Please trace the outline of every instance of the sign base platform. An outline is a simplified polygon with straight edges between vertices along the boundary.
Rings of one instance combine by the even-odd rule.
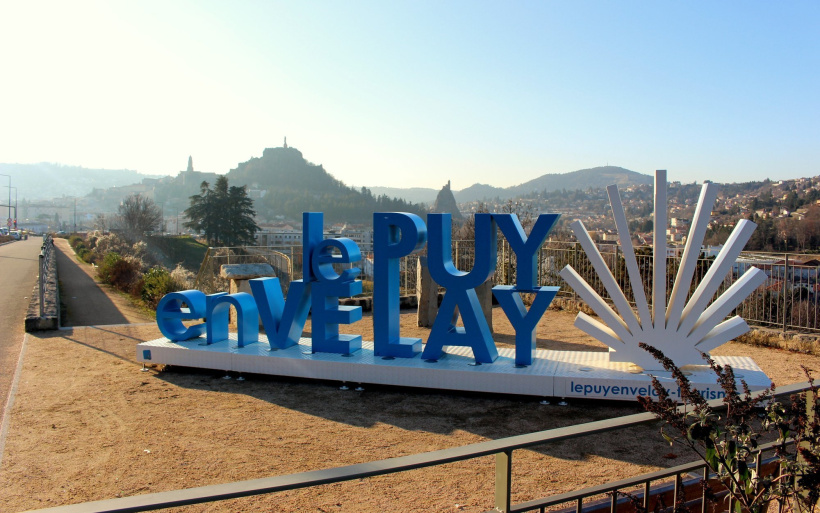
[[[165,338],[137,344],[137,361],[145,363],[162,364],[247,373],[370,384],[547,397],[598,399],[632,401],[638,395],[655,395],[651,385],[651,375],[658,377],[673,399],[679,398],[677,387],[669,372],[650,370],[644,371],[630,363],[610,362],[607,352],[537,350],[533,365],[516,367],[513,348],[498,348],[499,358],[493,364],[476,364],[469,347],[445,347],[445,354],[437,361],[422,360],[419,355],[413,358],[375,357],[372,342],[362,342],[362,349],[348,355],[311,352],[311,338],[301,338],[299,344],[285,349],[271,350],[265,336],[260,334],[259,342],[238,348],[235,332],[229,339],[207,345],[203,337],[175,343]],[[753,360],[747,357],[714,356],[719,365],[729,365],[734,369],[736,377],[745,381],[753,391],[769,387],[772,383]],[[724,397],[713,372],[705,365],[690,365],[682,368],[691,382],[707,400]]]

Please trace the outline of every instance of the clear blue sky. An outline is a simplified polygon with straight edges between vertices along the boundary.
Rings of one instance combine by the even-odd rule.
[[[645,173],[665,167],[671,180],[732,182],[820,175],[820,2],[614,2],[234,1],[181,1],[31,2],[0,0],[0,163],[47,162],[168,174],[184,169],[190,154],[197,170],[223,173],[288,137],[288,143],[349,185],[441,187],[449,178],[458,190],[476,182],[508,187],[542,175],[610,164]]]

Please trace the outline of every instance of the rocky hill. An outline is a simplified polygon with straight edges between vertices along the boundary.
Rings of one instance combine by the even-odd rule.
[[[432,209],[431,210],[432,213],[451,213],[453,221],[461,221],[463,217],[459,209],[450,187],[450,181],[448,181],[446,185],[439,191]]]
[[[262,156],[240,164],[226,175],[231,185],[247,185],[254,198],[254,207],[262,219],[272,219],[279,216],[292,219],[300,219],[304,211],[324,211],[326,222],[372,223],[372,213],[380,211],[402,211],[423,214],[427,209],[402,199],[391,198],[385,195],[375,196],[366,186],[357,191],[333,177],[322,166],[307,161],[297,149],[292,147],[265,148]]]

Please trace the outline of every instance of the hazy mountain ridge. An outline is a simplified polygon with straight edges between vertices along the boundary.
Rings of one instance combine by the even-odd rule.
[[[564,173],[556,173],[546,174],[518,185],[504,188],[477,183],[463,189],[452,191],[457,203],[488,200],[497,198],[504,200],[513,198],[534,192],[549,192],[557,190],[598,189],[614,184],[624,187],[630,185],[653,184],[652,176],[615,166],[603,166]],[[440,189],[424,188],[413,188],[407,189],[387,187],[370,187],[375,194],[385,194],[392,197],[397,197],[418,203],[422,202],[432,206]]]
[[[455,192],[454,195],[456,199],[459,203],[464,203],[474,201],[479,201],[492,198],[499,197],[502,199],[506,199],[512,196],[508,193],[508,189],[495,187],[490,185],[476,183],[464,189]]]
[[[590,168],[562,174],[546,174],[519,185],[504,189],[513,197],[537,191],[544,191],[549,192],[557,190],[585,190],[589,188],[595,189],[604,188],[613,184],[623,187],[633,185],[652,184],[654,180],[652,175],[643,174],[616,166],[602,166],[600,167]]]
[[[68,196],[84,196],[96,190],[125,186],[141,183],[146,179],[161,179],[156,191],[158,201],[183,209],[189,196],[198,192],[199,177],[189,176],[183,187],[182,175],[146,175],[133,170],[94,169],[50,163],[28,164],[0,164],[0,173],[12,176],[12,186],[18,188],[18,197],[33,201]],[[260,189],[301,190],[307,187],[327,195],[355,196],[365,190],[374,198],[398,198],[407,203],[433,205],[441,189],[419,187],[399,188],[373,186],[360,189],[348,186],[328,173],[322,166],[308,162],[296,148],[266,148],[262,157],[256,157],[240,164],[227,174],[231,183]],[[605,187],[614,183],[622,186],[652,182],[652,177],[614,166],[606,166],[559,174],[546,174],[524,183],[506,188],[477,183],[463,189],[452,191],[457,203],[495,199],[505,200],[537,191],[569,190]],[[213,181],[214,173],[205,173]]]
[[[18,199],[37,200],[42,200],[68,196],[83,196],[90,193],[94,189],[122,186],[138,183],[147,178],[158,178],[163,175],[146,175],[133,170],[127,170],[91,169],[80,166],[72,166],[53,163],[21,164],[0,163],[0,174],[11,176],[11,186],[17,188]],[[5,177],[0,177],[1,181],[9,180]]]

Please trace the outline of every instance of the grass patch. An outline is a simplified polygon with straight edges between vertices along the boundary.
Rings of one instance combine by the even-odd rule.
[[[157,248],[170,260],[175,263],[181,263],[183,267],[194,272],[197,272],[203,260],[207,250],[207,246],[198,242],[189,236],[152,236],[148,238],[147,242]]]

